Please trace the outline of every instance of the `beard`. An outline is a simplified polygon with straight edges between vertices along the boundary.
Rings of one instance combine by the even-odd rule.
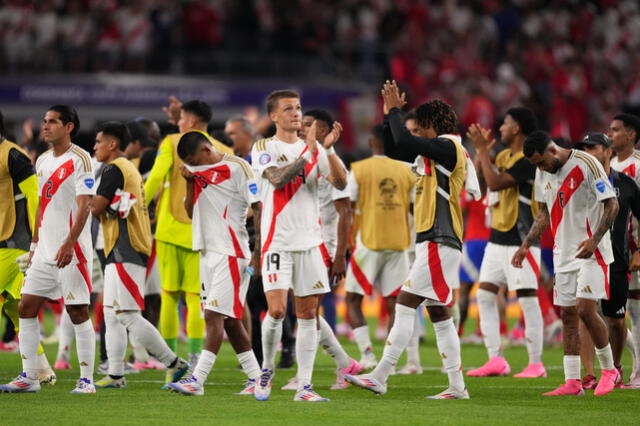
[[[548,172],[554,174],[561,168],[561,164],[559,159],[555,158],[554,158],[551,164],[551,166]]]

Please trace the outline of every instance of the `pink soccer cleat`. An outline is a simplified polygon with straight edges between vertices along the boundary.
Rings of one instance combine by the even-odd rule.
[[[542,363],[537,363],[535,364],[530,364],[521,372],[512,376],[515,378],[546,378],[547,376],[546,369]]]
[[[582,386],[584,390],[593,390],[597,387],[598,382],[596,377],[590,374],[585,376],[582,380]]]
[[[615,388],[616,384],[620,377],[618,370],[614,368],[610,370],[601,370],[601,377],[599,382],[595,389],[594,394],[596,396],[600,396],[605,395],[611,392]]]
[[[72,368],[69,362],[65,360],[61,359],[59,359],[55,361],[54,365],[54,369],[59,370],[70,369]]]
[[[346,374],[352,375],[356,375],[360,373],[363,369],[358,362],[352,359],[350,364],[346,367],[336,371],[336,375],[337,375],[335,384],[331,386],[330,390],[342,390],[347,388],[348,384],[344,378]]]
[[[554,390],[543,394],[543,396],[560,396],[569,395],[580,396],[584,395],[584,391],[581,384],[580,380],[576,379],[574,380],[567,380],[566,383]]]
[[[510,367],[508,363],[504,357],[498,356],[490,357],[489,361],[482,366],[478,368],[473,370],[467,371],[467,376],[474,377],[502,376],[510,375]]]

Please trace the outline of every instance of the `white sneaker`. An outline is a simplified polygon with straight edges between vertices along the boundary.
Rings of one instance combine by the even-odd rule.
[[[40,382],[36,379],[31,379],[26,376],[26,373],[23,372],[12,381],[5,385],[0,385],[0,392],[5,393],[26,393],[37,392],[41,390]]]
[[[238,396],[250,395],[254,395],[256,383],[256,379],[248,379],[245,383],[243,390],[239,392],[232,394]]]
[[[37,374],[38,376],[38,380],[41,385],[55,385],[57,380],[57,377],[54,371],[51,368],[47,369],[39,370]]]
[[[371,374],[364,374],[362,375],[345,375],[344,378],[345,380],[353,385],[370,391],[377,394],[382,395],[387,392],[387,385],[384,383],[382,383]]]
[[[168,384],[176,382],[183,378],[190,368],[190,364],[185,360],[179,357],[173,367],[165,369],[165,385],[162,386],[161,389],[169,389]]]
[[[280,390],[290,390],[297,391],[298,387],[298,381],[297,377],[292,377],[294,378],[289,379],[288,383],[280,388],[282,389]]]
[[[371,351],[364,354],[359,362],[360,367],[364,370],[370,370],[376,367],[377,365],[377,361],[372,351]]]
[[[470,397],[468,392],[465,386],[464,390],[460,391],[454,388],[450,387],[442,392],[436,395],[431,396],[427,396],[426,399],[434,400],[445,399],[469,399]]]
[[[168,383],[167,385],[169,389],[181,394],[191,396],[204,396],[204,386],[193,376],[189,377],[174,383]]]
[[[422,374],[423,370],[421,366],[413,363],[408,363],[403,366],[403,367],[396,371],[397,376],[398,375],[407,375]]]
[[[269,399],[271,391],[272,385],[272,379],[275,373],[271,370],[263,369],[261,375],[256,384],[254,392],[254,396],[256,400],[261,401],[265,401]]]
[[[294,401],[299,402],[303,401],[304,402],[326,402],[330,399],[319,396],[313,389],[311,384],[305,386],[301,389],[297,391],[294,397]]]
[[[89,394],[96,393],[96,389],[93,383],[89,380],[85,378],[81,378],[77,381],[75,389],[69,392],[72,394]]]

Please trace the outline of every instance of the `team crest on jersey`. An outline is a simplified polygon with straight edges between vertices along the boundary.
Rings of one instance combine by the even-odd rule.
[[[250,183],[248,186],[249,191],[253,194],[257,194],[258,188],[257,184],[255,183]]]
[[[574,178],[570,178],[569,181],[569,185],[568,185],[570,189],[575,189],[575,187],[576,187]]]
[[[598,181],[597,181],[595,185],[597,190],[602,193],[604,192],[605,188],[606,187],[604,182],[600,180]]]
[[[93,178],[86,178],[84,181],[85,185],[90,189],[93,187],[95,182]]]
[[[66,171],[64,168],[60,168],[58,174],[58,176],[60,180],[64,179]]]
[[[266,153],[264,153],[260,155],[259,159],[259,163],[262,165],[268,164],[271,160],[271,158],[270,154]]]

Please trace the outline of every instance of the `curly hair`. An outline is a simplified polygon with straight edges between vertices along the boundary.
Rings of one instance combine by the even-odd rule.
[[[443,101],[436,99],[423,104],[415,109],[416,120],[418,125],[423,128],[433,127],[433,128],[437,135],[456,133],[458,122],[457,116],[452,107]]]

